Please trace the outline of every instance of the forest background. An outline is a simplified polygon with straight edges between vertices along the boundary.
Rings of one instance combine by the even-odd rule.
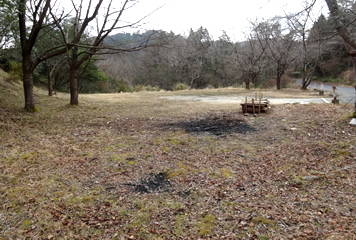
[[[291,83],[293,78],[303,79],[302,89],[306,89],[312,80],[335,82],[347,85],[353,85],[355,81],[352,60],[343,40],[336,32],[332,18],[322,14],[316,17],[312,11],[313,3],[305,3],[305,11],[298,13],[274,17],[269,19],[250,23],[250,30],[243,41],[233,42],[225,31],[218,39],[214,39],[206,28],[191,29],[186,36],[172,32],[149,30],[132,33],[121,32],[108,35],[118,29],[117,24],[103,34],[87,26],[82,33],[76,35],[77,27],[84,27],[83,13],[78,11],[74,14],[65,15],[63,12],[52,19],[45,19],[38,36],[33,43],[32,55],[34,59],[49,49],[58,49],[60,45],[62,53],[38,63],[33,69],[33,84],[47,88],[50,96],[55,91],[70,92],[71,79],[74,48],[68,48],[69,44],[77,46],[78,58],[82,58],[88,47],[94,43],[96,50],[87,55],[77,67],[78,71],[77,92],[84,93],[130,92],[145,90],[176,90],[226,87],[230,86],[250,88],[285,88]],[[0,67],[18,78],[23,78],[23,70],[21,50],[21,39],[18,23],[16,1],[4,1],[1,6],[1,50]],[[340,9],[344,14],[343,20],[346,26],[353,29],[355,4],[351,1],[338,1]],[[123,28],[133,28],[145,21],[145,17],[135,22],[124,25]],[[26,34],[30,37],[32,24],[28,26]],[[128,11],[130,7],[124,6],[120,12]],[[36,6],[40,9],[45,1],[41,1]],[[27,3],[29,7],[36,3]],[[96,41],[99,35],[101,41]],[[65,45],[68,50],[63,50]]]

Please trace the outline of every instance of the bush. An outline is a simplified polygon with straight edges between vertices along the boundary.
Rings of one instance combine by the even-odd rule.
[[[153,87],[150,85],[149,85],[145,87],[145,90],[148,91],[160,91],[160,88],[158,87]]]
[[[188,85],[184,83],[178,83],[173,86],[173,91],[179,91],[188,89]]]
[[[134,92],[138,92],[143,91],[143,87],[144,89],[143,85],[139,84],[140,85],[136,85],[133,89]]]
[[[133,92],[133,89],[129,86],[128,82],[124,79],[119,79],[118,82],[117,92],[119,93],[124,92]]]
[[[345,71],[342,73],[341,72],[341,77],[342,83],[349,85],[354,85],[355,83],[355,71],[352,69]]]
[[[22,79],[23,77],[22,63],[21,62],[17,62],[13,61],[10,64],[10,69],[9,73],[13,76],[15,76],[17,78]]]
[[[118,85],[117,91],[118,93],[133,92],[132,88],[130,86],[126,85],[120,85],[119,87]]]

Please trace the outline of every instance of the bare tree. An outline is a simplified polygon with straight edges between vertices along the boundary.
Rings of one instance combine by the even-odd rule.
[[[78,95],[79,80],[80,76],[85,72],[85,66],[83,71],[80,71],[81,66],[91,60],[92,56],[96,54],[113,53],[118,53],[132,51],[137,51],[148,46],[149,37],[137,45],[125,49],[121,48],[105,46],[103,44],[105,38],[113,31],[119,29],[132,27],[138,24],[143,18],[140,19],[136,22],[117,26],[124,12],[131,8],[136,4],[135,1],[127,0],[124,1],[119,8],[114,7],[114,1],[110,0],[107,5],[104,5],[103,0],[98,0],[95,5],[93,1],[89,1],[89,2],[82,0],[78,3],[76,3],[72,0],[72,4],[74,9],[75,15],[73,21],[73,26],[69,29],[64,29],[62,26],[58,25],[66,42],[66,45],[71,46],[71,49],[67,51],[67,58],[70,69],[70,105],[78,105],[79,101]],[[85,37],[86,32],[85,32],[92,22],[96,22],[96,32],[95,36]],[[102,14],[103,18],[99,20],[99,15]],[[72,37],[71,41],[68,36]]]
[[[197,80],[201,78],[206,67],[208,52],[211,43],[211,39],[208,30],[202,27],[200,27],[195,33],[191,28],[188,38],[186,39],[184,48],[182,51],[182,56],[184,59],[186,64],[185,67],[188,71],[189,75],[189,89],[192,89]]]
[[[247,36],[246,42],[234,44],[234,49],[236,56],[236,60],[242,73],[242,77],[244,80],[246,89],[250,89],[250,83],[256,85],[256,81],[262,70],[262,62],[265,51],[267,47],[266,43],[258,41],[257,37],[252,33]]]
[[[295,34],[293,30],[289,29],[283,29],[280,22],[281,18],[276,17],[268,21],[260,23],[255,27],[256,36],[261,44],[262,45],[266,44],[267,48],[265,52],[266,56],[270,59],[275,67],[276,79],[276,85],[277,89],[281,89],[281,81],[282,77],[291,64],[295,60],[296,56],[295,46],[296,42],[294,38]]]
[[[209,54],[212,63],[212,67],[211,71],[214,76],[213,81],[213,86],[216,87],[222,86],[225,87],[233,85],[236,85],[236,81],[238,77],[238,73],[235,53],[232,47],[231,40],[225,31],[222,35],[218,40],[212,42]]]
[[[17,7],[19,19],[19,28],[22,56],[23,82],[25,101],[25,110],[31,112],[37,111],[35,104],[35,100],[33,90],[33,72],[39,63],[54,56],[62,54],[67,51],[63,44],[56,45],[44,50],[43,52],[38,54],[36,58],[33,55],[33,50],[40,33],[44,28],[52,26],[56,23],[58,24],[62,19],[63,16],[58,17],[56,20],[48,18],[51,0],[29,0],[31,1],[23,0],[19,0],[16,7]]]
[[[305,11],[299,12],[299,13],[287,16],[289,27],[293,29],[298,37],[297,39],[300,43],[301,53],[300,59],[302,67],[302,86],[301,88],[305,90],[310,84],[313,78],[320,57],[321,51],[321,43],[322,43],[321,39],[314,41],[307,41],[310,33],[309,25],[315,21],[312,14],[312,5],[305,5]]]

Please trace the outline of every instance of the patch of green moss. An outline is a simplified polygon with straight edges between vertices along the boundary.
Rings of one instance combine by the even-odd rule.
[[[157,138],[153,140],[153,145],[154,145],[158,146],[162,144],[162,140],[158,138]]]
[[[205,236],[210,233],[211,233],[214,227],[216,221],[216,217],[210,214],[207,214],[200,222],[199,220],[198,226],[199,232],[197,233],[201,236]]]
[[[233,174],[230,170],[224,168],[220,169],[221,172],[223,177],[226,178],[230,178],[234,175]]]
[[[299,176],[291,176],[290,178],[290,182],[293,184],[301,186],[304,184],[303,177]]]
[[[177,236],[181,236],[183,232],[183,229],[185,224],[185,220],[186,216],[184,215],[177,215],[176,217],[176,221],[174,227],[174,234]]]
[[[151,214],[147,211],[140,211],[134,215],[134,219],[131,225],[133,227],[143,229],[147,228],[148,225],[151,217]]]
[[[332,149],[330,154],[331,156],[332,157],[338,159],[336,158],[340,158],[342,159],[348,156],[352,156],[351,152],[347,150],[352,146],[348,143],[342,142],[338,142],[340,143],[337,143],[333,149]]]
[[[128,161],[127,164],[129,166],[135,165],[136,164],[135,161],[131,160],[132,161]]]
[[[274,225],[273,221],[265,217],[261,216],[257,216],[257,217],[252,218],[252,222],[255,224],[273,225]]]
[[[182,139],[176,138],[166,138],[165,140],[171,144],[176,146],[179,145],[186,145],[186,142],[181,140]]]
[[[188,166],[183,163],[177,163],[177,164],[179,168],[174,170],[169,170],[167,176],[168,179],[172,178],[176,176],[181,176],[186,177],[190,174],[192,174],[198,172],[194,169]]]
[[[24,230],[28,230],[32,228],[32,223],[33,225],[32,221],[31,221],[27,219],[23,220],[21,224],[21,228]]]
[[[35,113],[40,111],[39,110],[35,105],[35,107],[27,109],[26,110],[31,113]]]
[[[93,194],[85,194],[87,195],[77,196],[73,197],[66,202],[71,205],[90,204],[93,203],[99,198]]]
[[[36,153],[34,152],[26,152],[28,153],[24,153],[20,155],[19,159],[31,160],[32,159],[36,156]]]

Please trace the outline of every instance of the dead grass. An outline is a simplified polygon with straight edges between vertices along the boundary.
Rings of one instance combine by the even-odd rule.
[[[37,90],[37,101],[40,113],[27,113],[22,110],[21,93],[1,89],[0,116],[0,199],[2,203],[0,213],[0,236],[6,239],[226,239],[354,239],[356,235],[355,214],[355,197],[356,137],[355,129],[348,125],[351,106],[315,105],[287,105],[275,106],[269,113],[256,116],[244,116],[237,105],[220,105],[188,101],[180,102],[159,98],[171,94],[191,94],[192,91],[175,93],[161,92],[150,93],[81,95],[79,107],[68,106],[68,96],[60,94],[51,98]],[[224,89],[193,92],[200,94],[240,94],[237,89]],[[294,90],[283,90],[283,98],[295,94]],[[271,90],[266,96],[278,94]]]

